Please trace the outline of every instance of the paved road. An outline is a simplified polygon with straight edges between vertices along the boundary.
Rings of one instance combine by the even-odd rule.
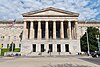
[[[80,58],[80,59],[93,63],[100,65],[100,58]]]

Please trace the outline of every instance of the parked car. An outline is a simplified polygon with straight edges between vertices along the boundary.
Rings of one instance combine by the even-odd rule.
[[[96,52],[92,52],[91,55],[94,59],[95,56],[96,58],[99,57],[100,57],[100,51],[94,51]]]

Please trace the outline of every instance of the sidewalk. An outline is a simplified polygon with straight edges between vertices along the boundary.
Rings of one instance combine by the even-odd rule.
[[[78,64],[78,67],[80,66],[83,67],[81,66],[88,67],[100,67],[100,66],[86,61],[78,59],[77,57],[36,57],[38,58],[34,57],[36,58],[30,58],[32,57],[28,58],[22,57],[24,58],[20,57],[22,58],[17,58],[10,60],[8,60],[4,62],[0,62],[0,67],[48,67],[60,65],[60,67],[62,63],[63,66],[61,67],[64,67],[64,65],[71,65],[68,67],[74,67],[72,66],[76,67],[75,66],[77,67]]]

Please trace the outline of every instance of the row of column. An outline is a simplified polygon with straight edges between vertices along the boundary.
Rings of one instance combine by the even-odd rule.
[[[42,34],[41,33],[42,31],[41,31],[41,22],[40,21],[38,21],[38,32],[37,32],[37,38],[40,39],[42,38]],[[31,21],[31,25],[30,25],[30,36],[29,36],[29,39],[34,39],[34,28],[33,28],[33,21]],[[49,39],[49,28],[48,28],[48,21],[47,20],[45,25],[45,39]],[[60,25],[61,25],[61,28],[60,28],[60,37],[61,37],[61,39],[64,39],[64,24],[63,24],[63,21],[62,20]],[[68,37],[69,39],[72,39],[72,35],[71,35],[71,21],[68,21],[68,30],[67,30]],[[56,39],[56,22],[55,21],[53,21],[53,39]],[[23,37],[25,39],[24,37],[28,36],[28,33],[25,32],[28,32],[28,30],[26,29],[26,21],[24,22],[24,31],[25,33],[24,33],[24,36]],[[75,22],[75,31],[77,30],[76,28],[77,28],[77,22]],[[78,34],[75,34],[75,36],[77,37],[76,35]],[[76,32],[76,33],[78,33]],[[27,39],[27,38],[26,39]]]

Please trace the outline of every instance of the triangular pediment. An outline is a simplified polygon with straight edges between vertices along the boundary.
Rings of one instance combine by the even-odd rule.
[[[36,11],[26,13],[22,14],[24,18],[25,17],[30,17],[34,16],[32,17],[37,16],[64,16],[73,17],[71,16],[75,17],[73,16],[78,17],[80,15],[77,13],[72,12],[59,9],[50,7],[49,8],[43,9]]]

